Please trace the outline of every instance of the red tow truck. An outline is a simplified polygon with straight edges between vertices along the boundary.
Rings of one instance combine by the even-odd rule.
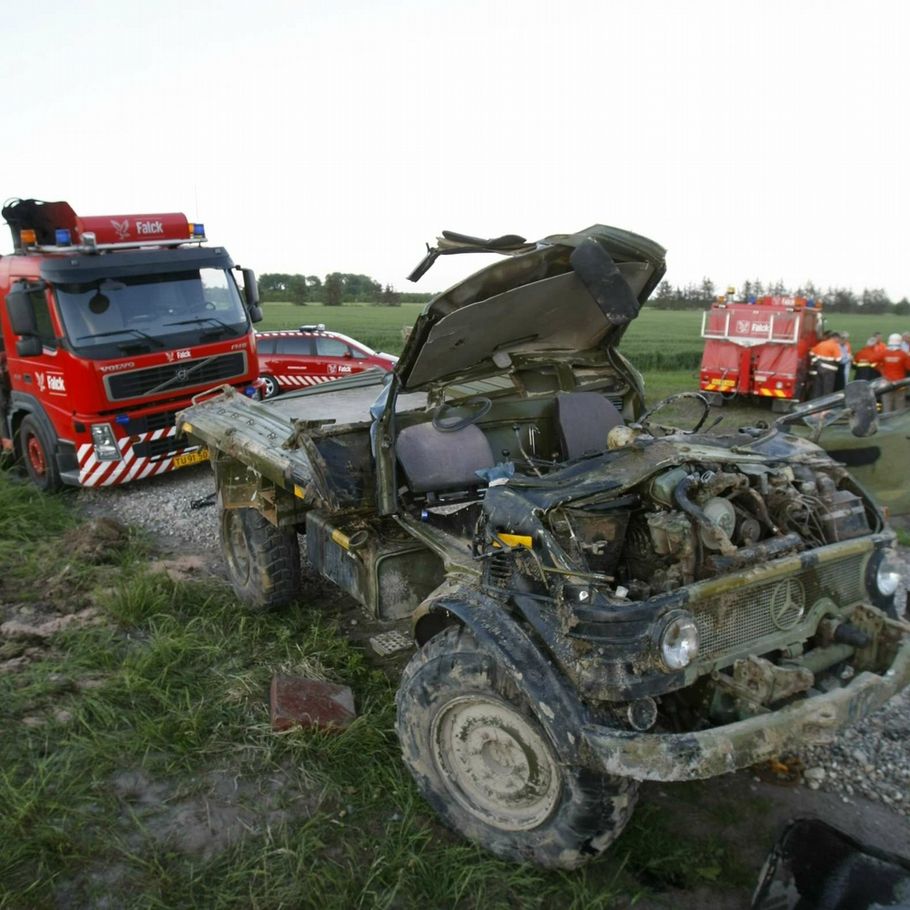
[[[729,295],[714,302],[709,310],[703,314],[701,333],[705,343],[700,371],[700,389],[727,398],[736,394],[774,399],[776,404],[804,400],[811,396],[809,376],[809,352],[821,335],[823,319],[820,302],[802,297],[767,296],[748,301],[735,300]]]
[[[258,368],[252,323],[262,318],[253,270],[237,268],[224,248],[205,246],[204,225],[191,223],[180,213],[79,217],[66,202],[10,201],[1,211],[13,234],[14,254],[0,256],[0,446],[22,460],[32,481],[47,491],[65,484],[92,487],[118,484],[149,477],[207,459],[207,454],[176,430],[174,416],[198,394],[227,383],[255,397]],[[242,294],[234,277],[235,269],[243,272]]]

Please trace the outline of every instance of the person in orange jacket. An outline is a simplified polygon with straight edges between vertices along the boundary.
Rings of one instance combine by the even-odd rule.
[[[910,354],[901,349],[902,338],[900,334],[894,333],[888,337],[887,351],[872,363],[886,380],[895,381],[906,378],[910,367]],[[904,409],[906,402],[906,396],[904,388],[882,394],[882,412],[887,413]]]
[[[877,347],[881,337],[872,336],[867,340],[866,345],[856,352],[853,358],[853,364],[855,368],[855,379],[870,381],[880,378],[880,373],[873,365],[888,348],[884,345]]]
[[[810,349],[810,372],[814,367],[815,379],[813,397],[818,397],[833,393],[838,370],[840,370],[842,353],[839,332],[828,332],[823,339]]]

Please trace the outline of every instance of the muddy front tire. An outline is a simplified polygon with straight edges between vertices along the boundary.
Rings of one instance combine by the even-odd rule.
[[[50,437],[40,422],[32,416],[25,416],[22,421],[19,430],[19,439],[22,458],[28,475],[32,482],[45,492],[54,492],[61,488],[62,484],[55,456],[55,440]]]
[[[533,714],[519,686],[490,653],[484,650],[467,630],[453,626],[432,639],[407,665],[397,696],[397,729],[404,759],[424,797],[449,826],[499,857],[516,862],[532,862],[548,868],[575,868],[602,852],[623,830],[633,811],[638,783],[567,763]]]
[[[250,609],[256,611],[268,611],[290,604],[298,598],[301,592],[300,555],[296,532],[291,529],[276,528],[254,508],[222,509],[220,524],[220,538],[230,581],[239,599]]]

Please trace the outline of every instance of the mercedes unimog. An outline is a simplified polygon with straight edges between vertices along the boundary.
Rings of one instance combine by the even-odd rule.
[[[223,554],[237,597],[254,610],[276,607],[302,595],[299,542],[304,539],[309,565],[355,598],[382,629],[409,628],[416,650],[403,672],[397,696],[397,730],[405,762],[423,795],[448,825],[502,858],[575,868],[614,842],[631,816],[639,782],[711,778],[827,738],[875,709],[910,681],[910,628],[896,602],[902,570],[881,508],[846,471],[813,442],[788,433],[788,424],[843,410],[858,435],[875,431],[875,390],[862,382],[779,419],[776,424],[727,431],[705,423],[707,404],[693,392],[645,411],[641,377],[617,349],[621,337],[665,272],[664,249],[641,236],[601,225],[531,243],[515,236],[486,240],[445,233],[414,273],[418,277],[439,254],[496,251],[504,256],[433,299],[419,317],[389,378],[362,376],[256,403],[229,389],[182,412],[180,429],[207,445],[214,470]],[[685,405],[704,411],[688,425],[668,415]]]

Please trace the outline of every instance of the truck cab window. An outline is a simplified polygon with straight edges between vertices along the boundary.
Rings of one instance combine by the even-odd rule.
[[[39,336],[44,346],[53,349],[57,349],[57,340],[45,291],[37,289],[28,293],[34,309]]]

